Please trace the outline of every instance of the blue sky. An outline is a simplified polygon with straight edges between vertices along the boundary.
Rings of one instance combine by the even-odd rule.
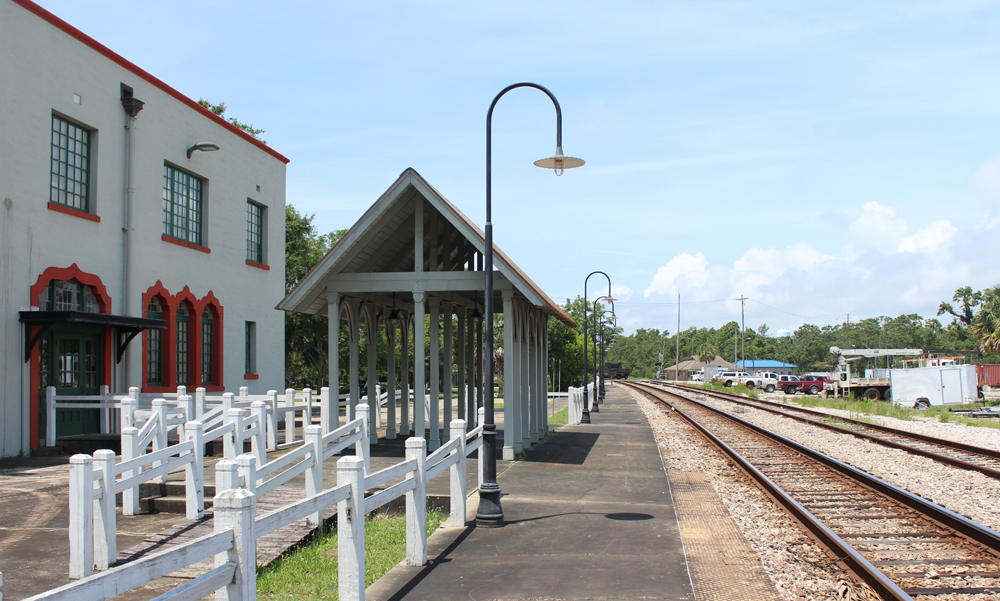
[[[493,214],[496,243],[558,302],[582,294],[585,275],[604,270],[613,280],[619,324],[629,332],[638,327],[676,330],[677,292],[681,294],[681,327],[717,327],[740,315],[739,296],[747,296],[746,324],[777,329],[912,312],[931,318],[959,285],[984,288],[1000,281],[1000,1],[766,2],[328,2],[224,2],[176,0],[169,3],[45,0],[39,4],[189,96],[227,103],[227,114],[264,129],[266,142],[289,158],[286,201],[315,216],[321,230],[349,228],[406,167],[412,167],[481,226],[485,212],[485,116],[492,98],[508,84],[528,80],[548,87],[563,105],[563,151],[588,163],[559,177],[530,163],[554,152],[554,109],[542,93],[517,89],[500,100],[493,118]],[[604,279],[590,278],[591,299],[607,291]]]

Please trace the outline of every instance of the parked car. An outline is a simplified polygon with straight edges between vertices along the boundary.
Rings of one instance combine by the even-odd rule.
[[[778,386],[784,393],[789,395],[797,393],[802,386],[801,380],[798,376],[790,375],[781,375],[778,380]]]
[[[830,380],[826,376],[810,375],[806,375],[802,377],[802,384],[801,389],[809,394],[817,394],[824,389],[824,385]]]

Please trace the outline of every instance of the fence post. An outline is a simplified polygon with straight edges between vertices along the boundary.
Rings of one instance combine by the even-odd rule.
[[[121,441],[122,451],[122,463],[139,456],[138,441],[138,429],[134,427],[126,427],[122,429]],[[122,491],[122,501],[123,515],[133,516],[139,514],[140,508],[140,501],[138,484],[136,486],[127,488]],[[141,467],[126,471],[122,474],[123,478],[127,479],[142,472]]]
[[[115,456],[114,450],[96,450],[93,457],[93,466],[95,471],[100,471],[102,475],[101,498],[93,501],[95,523],[94,558],[97,569],[106,570],[116,559],[117,554],[116,539],[116,529],[115,478],[114,474]]]
[[[56,389],[53,385],[46,387],[46,446],[51,447],[55,446],[56,433],[55,404]]]
[[[202,421],[202,417],[205,411],[205,401],[206,391],[204,387],[197,387],[195,393],[195,420]]]
[[[426,441],[419,437],[410,437],[405,442],[405,455],[406,461],[415,460],[415,469],[408,475],[414,479],[414,489],[405,493],[406,521],[406,565],[413,567],[427,565],[426,526]]]
[[[256,416],[258,432],[251,440],[251,445],[252,453],[255,457],[257,461],[257,466],[260,467],[267,463],[266,447],[267,427],[267,403],[263,401],[254,401],[251,406],[253,415]]]
[[[194,421],[196,418],[196,410],[194,397],[185,394],[178,396],[178,405],[183,409],[184,415],[184,422]],[[178,428],[179,432],[184,428]],[[184,439],[180,435],[179,438]]]
[[[485,478],[484,475],[484,451],[483,444],[482,442],[477,450],[477,456],[478,486],[481,488]],[[478,414],[479,424],[484,423],[485,407],[480,407],[477,412]],[[482,438],[482,434],[480,434],[480,438]]]
[[[451,439],[459,439],[458,447],[455,451],[458,455],[457,460],[450,468],[450,495],[451,499],[450,522],[452,527],[464,527],[466,519],[466,476],[467,472],[466,457],[466,441],[465,420],[455,419],[450,422],[450,429]]]
[[[113,409],[111,405],[110,388],[108,385],[101,385],[99,389],[101,397],[100,424],[102,433],[111,433],[111,417]]]
[[[376,383],[375,395],[368,394],[369,416],[369,422],[370,426],[369,433],[370,443],[378,445],[378,428],[381,424],[380,384]],[[374,402],[372,402],[371,398],[374,398]]]
[[[333,421],[333,415],[331,411],[330,394],[329,387],[321,387],[320,392],[320,417],[323,436],[337,427],[330,428]],[[339,423],[339,407],[337,415]]]
[[[134,415],[138,405],[138,401],[133,397],[129,397],[121,400],[121,431],[124,432],[125,428],[135,427],[134,419]]]
[[[239,397],[247,397],[249,394],[249,388],[245,386],[239,388]]]
[[[200,421],[189,421],[184,424],[186,441],[191,441],[193,445],[191,461],[185,467],[185,481],[186,515],[187,519],[197,519],[204,516],[204,444],[203,440],[204,426]]]
[[[246,426],[245,421],[250,410],[234,408],[229,410],[229,415],[230,421],[234,424],[234,428],[232,450],[232,454],[226,458],[235,459],[236,456],[244,453],[245,443],[245,434]]]
[[[284,411],[285,419],[285,443],[287,444],[294,441],[295,423],[296,416],[294,411]],[[285,389],[284,402],[284,407],[294,407],[295,403],[295,394],[294,389],[288,388]],[[303,421],[303,429],[306,425]]]
[[[241,454],[236,459],[239,475],[244,487],[252,493],[256,494],[257,479],[256,474],[256,458],[251,454]]]
[[[361,439],[355,444],[355,454],[363,459],[364,463],[364,470],[366,474],[370,474],[370,440],[368,434],[370,423],[370,409],[368,404],[363,403],[356,406],[355,410],[357,415],[362,421]]]
[[[93,487],[93,460],[89,455],[77,454],[70,457],[69,526],[70,556],[69,573],[70,579],[79,579],[93,574],[94,557],[93,538],[93,505],[92,501]]]
[[[140,400],[140,387],[129,387],[128,392],[128,397],[136,400]]]
[[[303,399],[305,403],[305,410],[302,423],[304,428],[308,425],[312,425],[312,389],[308,388],[303,388]]]
[[[167,414],[168,404],[166,400],[162,398],[157,398],[152,401],[152,407],[155,418],[158,422],[153,439],[153,452],[167,448]],[[166,482],[166,474],[155,478],[155,481],[161,483]],[[156,466],[162,465],[163,461],[157,461]]]
[[[216,463],[215,472],[215,480],[217,496],[222,491],[241,488],[239,480],[238,465],[234,460],[224,459]]]
[[[274,390],[267,390],[269,414],[268,418],[267,437],[267,450],[276,450],[277,444],[277,409],[278,405],[277,398],[277,392]]]
[[[322,427],[317,425],[310,425],[305,427],[304,432],[305,445],[312,448],[313,463],[305,472],[305,496],[310,497],[323,491],[323,456]],[[306,518],[309,526],[319,528],[322,533],[323,521],[322,510]]]
[[[364,513],[364,463],[359,457],[345,456],[337,461],[338,485],[350,484],[351,492],[349,498],[338,503],[338,518],[339,600],[344,601],[363,601],[365,592],[365,542]]]
[[[241,489],[230,489],[218,493],[214,499],[214,522],[215,532],[233,531],[234,543],[232,548],[215,556],[216,567],[235,561],[236,567],[233,582],[216,592],[216,601],[254,601],[256,597],[256,544],[254,528],[256,516],[256,499],[254,493]]]

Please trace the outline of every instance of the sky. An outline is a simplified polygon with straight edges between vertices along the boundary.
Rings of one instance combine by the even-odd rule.
[[[679,293],[680,328],[720,326],[745,314],[746,327],[768,326],[770,331],[913,313],[931,318],[961,285],[981,289],[1000,282],[1000,0],[894,1],[595,1],[228,2],[179,0],[122,5],[118,0],[39,0],[39,4],[191,98],[226,102],[228,115],[263,129],[266,142],[288,158],[286,199],[325,232],[349,227],[410,166],[481,227],[485,219],[485,121],[492,98],[508,85],[525,81],[545,85],[559,100],[563,114],[563,151],[587,163],[558,177],[531,164],[555,152],[555,111],[544,93],[517,89],[499,100],[492,119],[492,206],[495,243],[558,303],[584,294],[586,275],[599,270],[609,275],[619,327],[677,330]],[[599,274],[588,279],[587,298],[608,294],[608,282]]]

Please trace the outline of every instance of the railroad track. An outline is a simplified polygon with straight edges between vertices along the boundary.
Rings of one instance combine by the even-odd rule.
[[[1000,534],[841,462],[726,413],[661,387],[629,382],[622,383],[673,409],[725,453],[835,557],[838,564],[876,592],[882,599],[911,600],[916,596],[1000,594]]]
[[[766,411],[818,427],[850,435],[875,443],[929,458],[954,467],[977,472],[995,479],[1000,479],[1000,451],[951,441],[833,415],[814,410],[757,399],[752,399],[703,389],[653,382],[656,386],[679,392],[692,391],[723,401]]]

